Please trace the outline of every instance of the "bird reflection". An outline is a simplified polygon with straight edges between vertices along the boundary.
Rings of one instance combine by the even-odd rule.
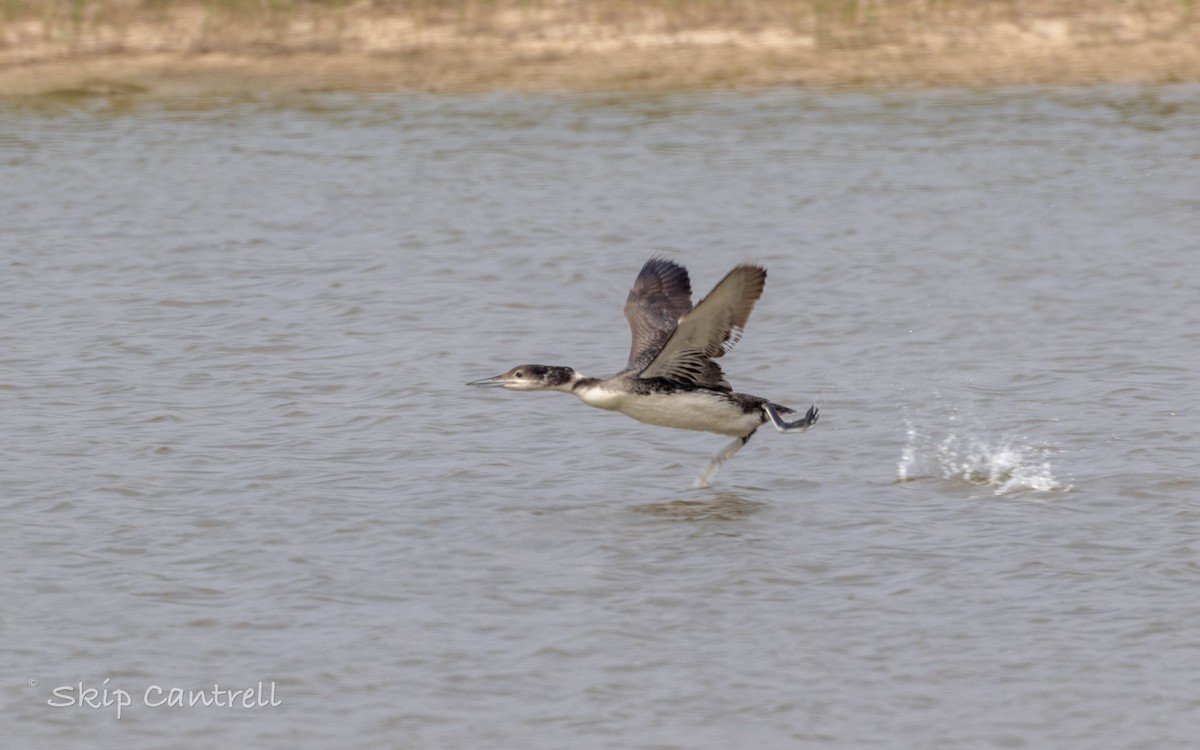
[[[665,502],[632,506],[633,511],[671,520],[688,521],[730,521],[742,519],[764,507],[765,503],[750,500],[734,492],[725,491],[712,494],[711,498],[703,500],[686,500],[682,499]]]

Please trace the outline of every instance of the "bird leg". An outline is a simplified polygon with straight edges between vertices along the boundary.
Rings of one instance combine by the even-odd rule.
[[[732,457],[747,443],[754,433],[753,431],[742,437],[737,438],[726,446],[712,458],[706,468],[698,477],[695,482],[694,487],[699,488],[706,488],[719,469],[728,459]]]
[[[766,402],[763,407],[774,427],[782,433],[806,431],[818,421],[818,409],[812,405],[804,417],[792,422],[785,422],[773,404]]]

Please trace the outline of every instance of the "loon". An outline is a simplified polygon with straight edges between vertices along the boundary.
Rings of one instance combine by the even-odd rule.
[[[818,409],[813,405],[802,418],[788,422],[781,416],[795,411],[757,396],[734,392],[716,360],[735,346],[765,285],[766,269],[752,265],[739,265],[732,270],[693,308],[688,271],[681,265],[655,256],[643,265],[627,298],[624,313],[631,327],[632,343],[626,369],[607,379],[587,377],[569,367],[532,364],[520,365],[494,377],[474,381],[466,385],[497,387],[520,391],[548,390],[573,394],[590,406],[619,412],[639,421],[654,425],[734,436],[735,440],[714,456],[694,484],[706,488],[721,465],[735,454],[768,421],[781,433],[802,432],[818,421]]]

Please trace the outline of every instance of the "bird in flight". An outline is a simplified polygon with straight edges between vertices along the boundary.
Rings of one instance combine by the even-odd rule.
[[[813,405],[802,418],[788,422],[782,415],[796,413],[791,409],[757,396],[734,392],[716,360],[731,350],[741,336],[753,308],[764,288],[766,269],[752,265],[740,265],[731,270],[703,300],[693,307],[688,271],[677,263],[656,257],[647,261],[635,280],[624,309],[633,336],[628,362],[622,371],[607,379],[584,376],[570,367],[531,364],[521,365],[495,377],[473,381],[467,385],[499,387],[521,391],[559,391],[573,394],[588,405],[624,414],[643,423],[734,436],[734,440],[714,456],[695,482],[695,487],[706,487],[723,463],[733,456],[768,421],[781,433],[803,432],[818,421],[818,409]]]

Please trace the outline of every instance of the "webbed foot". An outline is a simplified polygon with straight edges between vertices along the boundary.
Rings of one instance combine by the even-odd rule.
[[[805,431],[813,426],[818,420],[819,411],[815,405],[811,406],[803,418],[790,422],[784,421],[775,406],[768,402],[763,406],[774,427],[781,433]]]

